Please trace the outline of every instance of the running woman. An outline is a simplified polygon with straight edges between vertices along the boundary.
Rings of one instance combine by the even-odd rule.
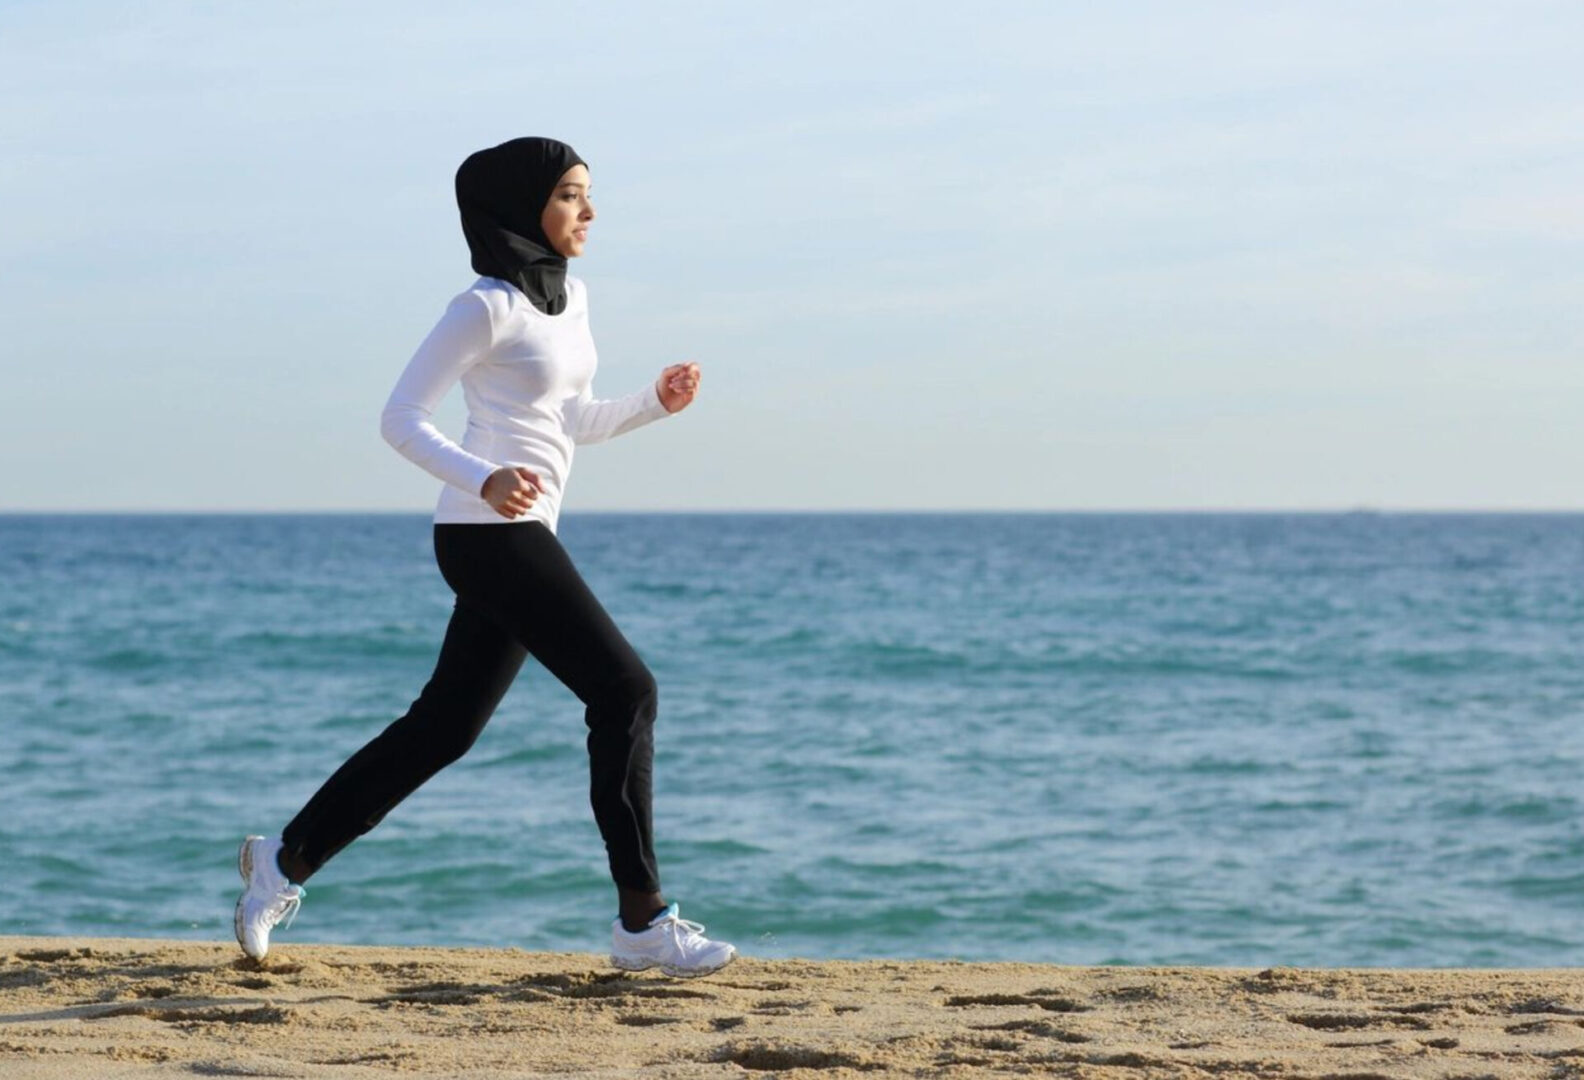
[[[719,969],[736,956],[732,945],[711,940],[662,896],[652,838],[651,780],[657,689],[650,671],[588,588],[555,534],[575,446],[606,440],[684,409],[697,397],[701,375],[696,363],[668,366],[654,384],[625,397],[600,401],[590,391],[596,363],[584,283],[567,273],[567,259],[582,255],[594,214],[587,164],[566,144],[543,138],[521,138],[472,154],[456,173],[456,195],[477,281],[454,299],[409,362],[382,412],[382,435],[398,452],[445,482],[434,518],[434,547],[439,570],[457,599],[433,675],[407,713],[342,764],[276,838],[247,837],[238,858],[245,889],[235,907],[235,935],[248,957],[265,957],[273,927],[297,914],[308,878],[433,775],[465,754],[487,722],[528,654],[533,656],[585,703],[592,804],[618,894],[619,914],[612,924],[611,963],[624,970],[660,969],[671,976],[699,976]],[[460,446],[431,423],[433,410],[456,381],[461,382],[470,418]]]

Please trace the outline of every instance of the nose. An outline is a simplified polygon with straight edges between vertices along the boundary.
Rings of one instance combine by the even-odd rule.
[[[582,213],[579,218],[584,221],[591,221],[597,216],[594,206],[592,202],[586,202]]]

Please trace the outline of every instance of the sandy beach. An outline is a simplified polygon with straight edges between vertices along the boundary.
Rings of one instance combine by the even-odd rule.
[[[761,960],[746,957],[713,976],[687,981],[614,972],[596,955],[477,949],[353,947],[280,944],[262,964],[243,959],[232,944],[148,940],[0,937],[0,1077],[19,1078],[154,1076],[368,1077],[389,1075],[494,1077],[969,1076],[1019,1074],[1140,1078],[1207,1074],[1294,1077],[1566,1077],[1584,1074],[1584,973],[1571,970],[1400,970],[1068,967],[1011,963]]]

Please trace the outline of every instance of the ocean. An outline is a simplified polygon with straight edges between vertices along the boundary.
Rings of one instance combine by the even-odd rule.
[[[1009,959],[1071,964],[1531,967],[1584,965],[1584,516],[1381,514],[584,514],[563,517],[561,539],[660,683],[654,812],[662,879],[684,914],[753,956]],[[422,515],[2,516],[0,532],[0,933],[229,939],[240,836],[278,830],[341,760],[403,712],[427,678],[451,608]],[[477,745],[314,877],[296,924],[275,941],[605,950],[615,901],[590,809],[580,703],[531,660]]]

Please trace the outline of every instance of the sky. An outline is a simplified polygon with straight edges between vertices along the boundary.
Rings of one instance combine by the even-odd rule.
[[[403,365],[452,297],[473,282],[450,185],[470,151],[528,133],[565,139],[590,163],[598,219],[574,271],[589,284],[601,398],[633,392],[671,363],[699,362],[703,392],[686,412],[579,453],[565,510],[1584,509],[1584,81],[1576,72],[1584,6],[1573,2],[1231,3],[534,3],[0,3],[0,510],[428,510],[440,484],[380,440],[378,414]],[[438,416],[454,436],[464,419],[458,390]]]

